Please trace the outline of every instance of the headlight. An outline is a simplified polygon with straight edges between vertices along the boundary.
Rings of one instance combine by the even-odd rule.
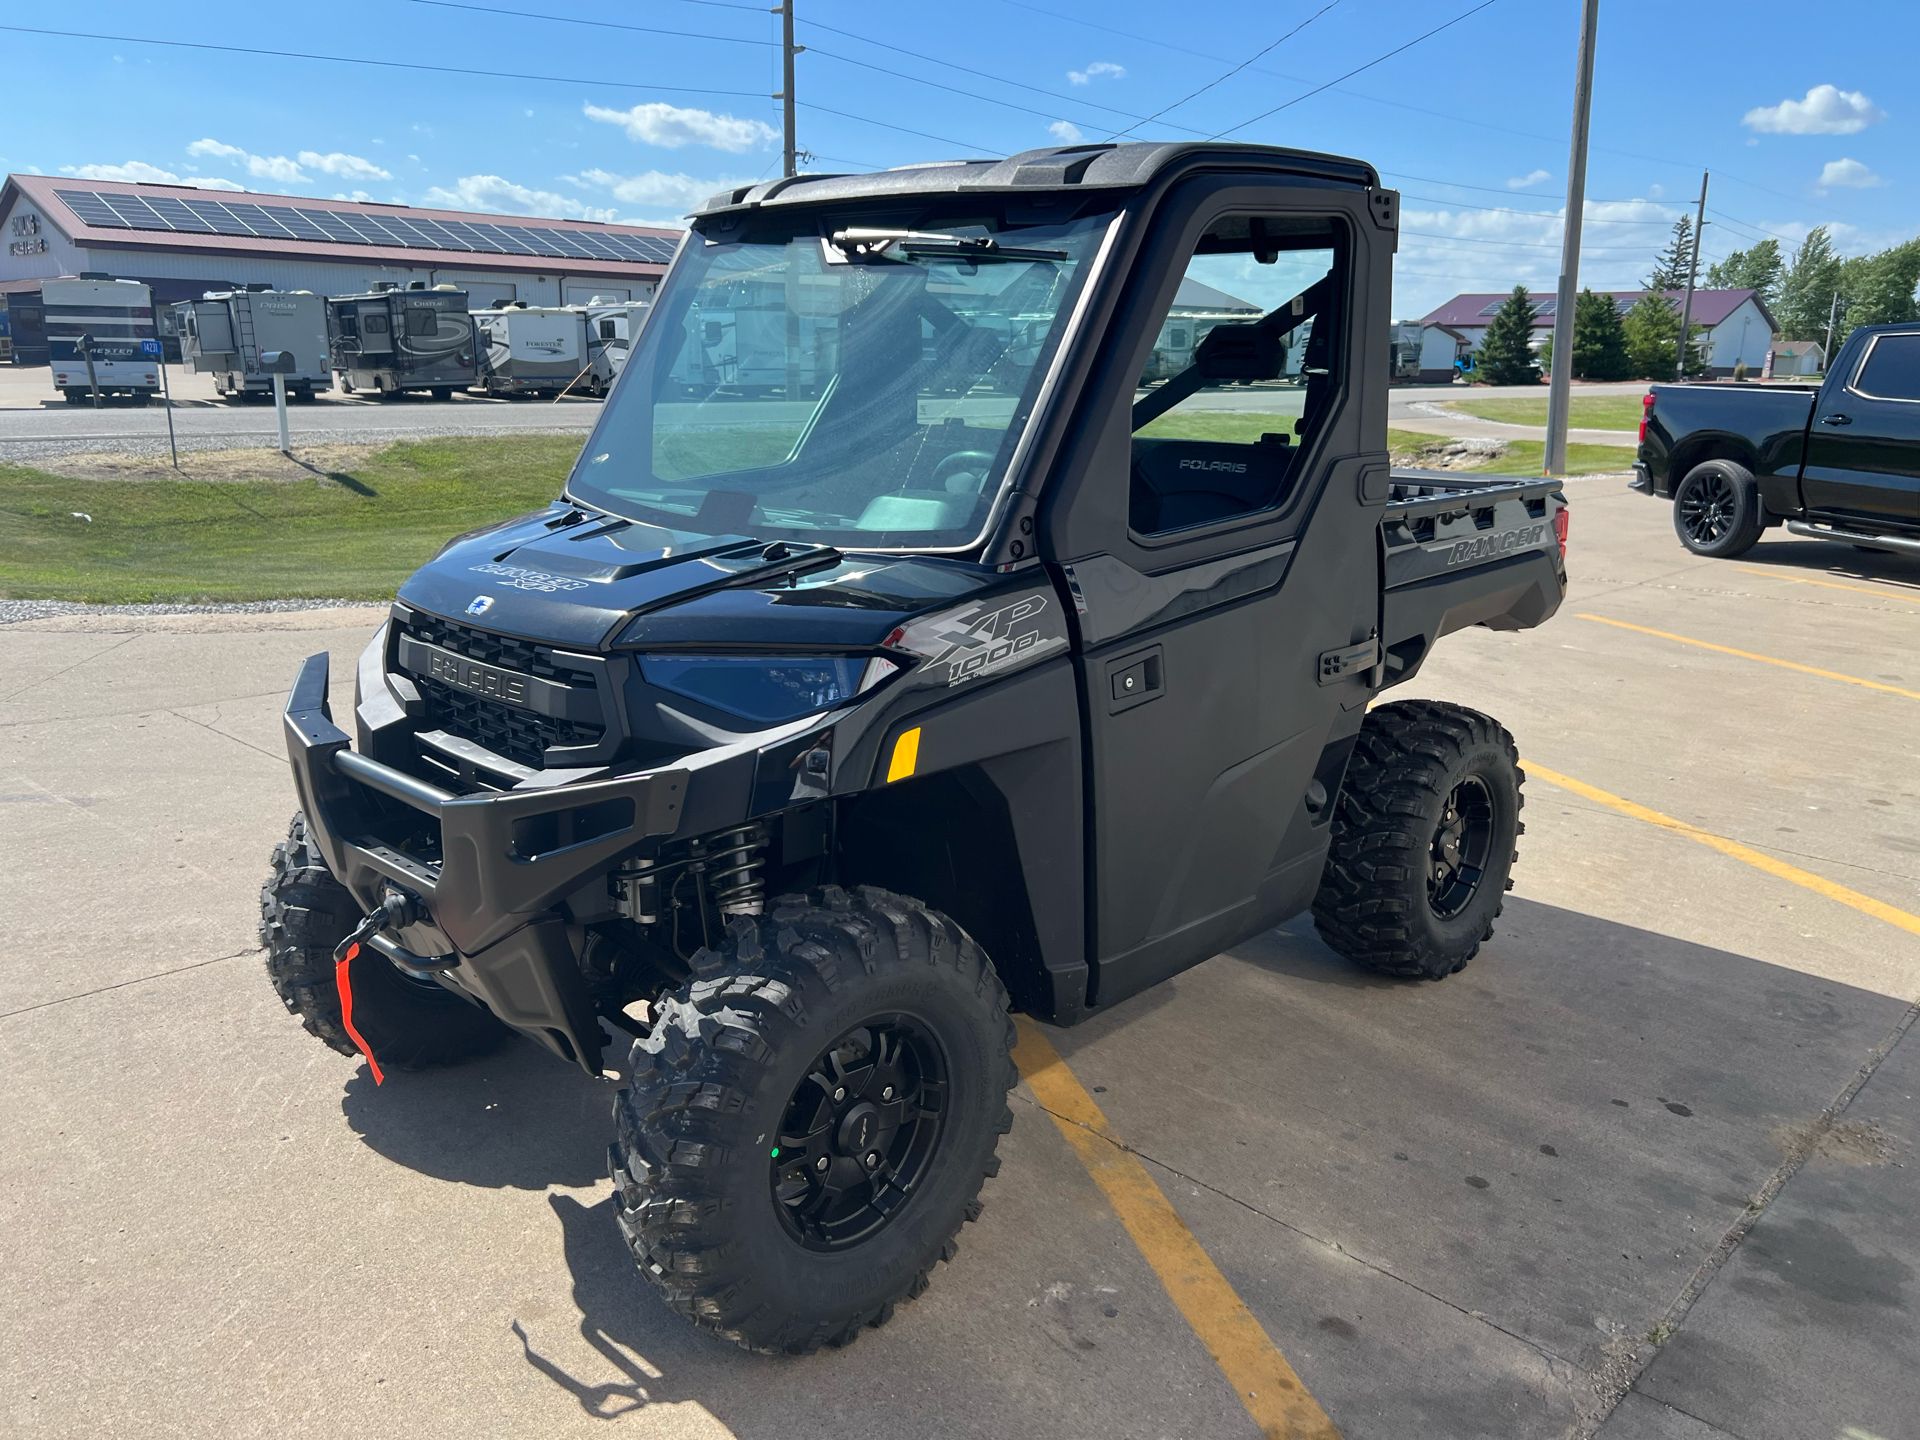
[[[654,655],[641,657],[640,670],[647,683],[749,720],[773,725],[837,706],[857,694],[869,662],[863,657],[818,658],[785,656]]]

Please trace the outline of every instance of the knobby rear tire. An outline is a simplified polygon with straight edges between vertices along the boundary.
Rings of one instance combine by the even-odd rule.
[[[1368,714],[1357,739],[1335,809],[1331,846],[1312,912],[1319,935],[1334,950],[1360,966],[1396,977],[1442,979],[1462,969],[1494,931],[1516,858],[1524,777],[1512,736],[1490,717],[1464,707],[1433,701],[1409,701],[1380,706]],[[1480,781],[1492,810],[1487,857],[1473,895],[1456,914],[1438,914],[1428,888],[1433,842],[1445,807],[1463,778]]]

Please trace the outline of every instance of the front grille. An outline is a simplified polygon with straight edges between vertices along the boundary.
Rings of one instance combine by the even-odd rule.
[[[447,685],[429,676],[411,673],[426,704],[426,728],[444,730],[525,766],[542,767],[547,749],[559,746],[585,746],[597,743],[604,735],[604,726],[545,715]],[[580,691],[597,693],[599,679],[594,669],[573,662],[544,645],[479,630],[416,612],[404,622],[404,629],[417,639],[476,661],[563,684]]]

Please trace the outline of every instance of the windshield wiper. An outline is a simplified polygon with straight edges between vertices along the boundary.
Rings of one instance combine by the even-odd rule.
[[[851,259],[877,258],[895,245],[907,254],[950,255],[969,260],[990,259],[1051,261],[1067,259],[1065,250],[1005,246],[992,236],[959,234],[878,227],[850,227],[831,233],[829,241]]]

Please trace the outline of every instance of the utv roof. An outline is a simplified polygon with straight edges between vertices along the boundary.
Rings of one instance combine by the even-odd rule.
[[[1266,169],[1371,189],[1379,188],[1378,173],[1366,162],[1318,153],[1258,145],[1148,142],[1121,144],[1086,144],[1030,150],[1004,158],[934,162],[863,174],[805,174],[719,192],[694,213],[695,218],[776,205],[806,204],[901,196],[929,196],[1101,189],[1119,191],[1137,189],[1174,171]]]

